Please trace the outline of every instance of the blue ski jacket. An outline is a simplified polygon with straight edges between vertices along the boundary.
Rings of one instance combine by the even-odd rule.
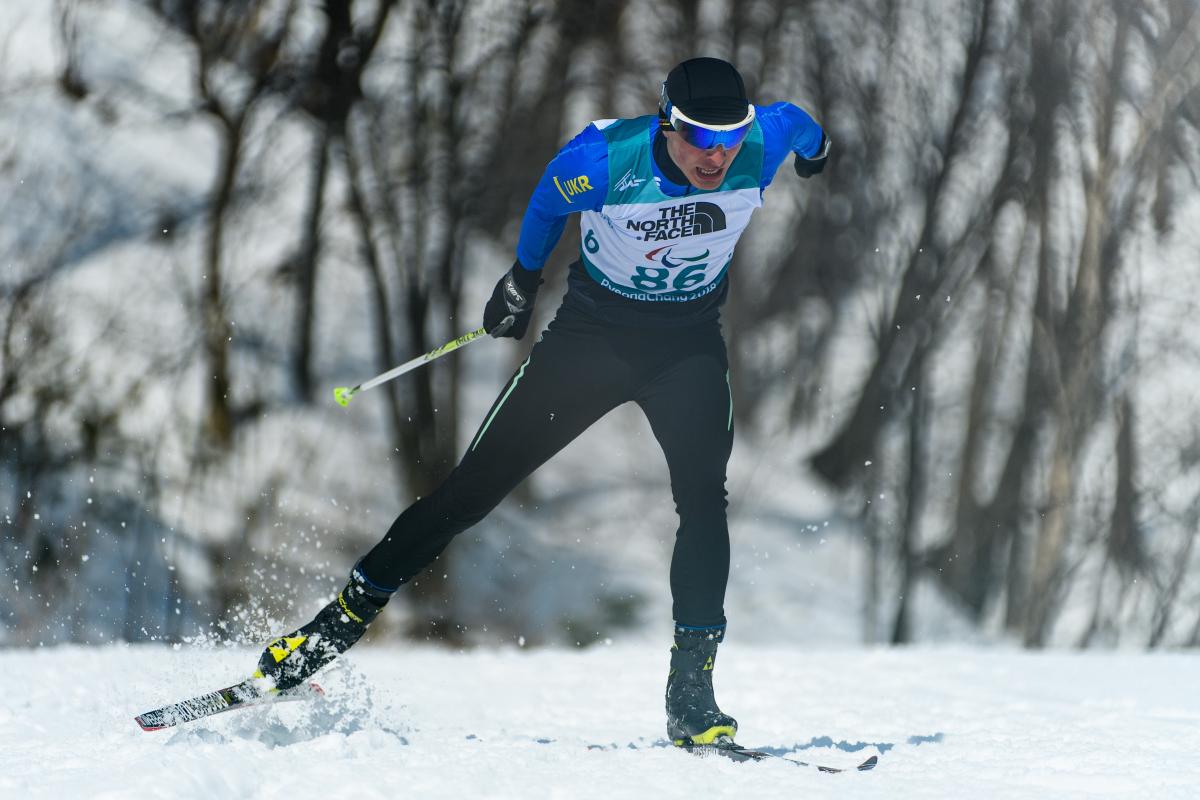
[[[566,144],[549,163],[533,193],[524,214],[516,255],[520,266],[529,271],[540,270],[561,237],[568,215],[580,211],[602,212],[625,187],[619,177],[614,187],[610,159],[614,146],[604,131],[620,120],[600,120],[590,124]],[[572,265],[566,301],[605,321],[650,326],[689,324],[717,316],[727,293],[727,278],[722,274],[716,289],[697,300],[667,304],[639,301],[634,294],[618,295],[600,285],[595,269],[590,276],[579,261]],[[824,132],[805,110],[789,102],[755,106],[756,143],[761,135],[761,149],[755,149],[755,157],[761,156],[761,169],[757,177],[759,198],[770,184],[788,153],[795,153],[800,160],[823,159],[828,147]],[[652,179],[659,193],[667,198],[685,198],[707,194],[687,184],[677,184],[664,174],[655,158],[650,157]],[[644,141],[647,152],[652,152],[659,125],[657,117],[647,116]],[[734,164],[748,156],[747,148],[743,148]]]

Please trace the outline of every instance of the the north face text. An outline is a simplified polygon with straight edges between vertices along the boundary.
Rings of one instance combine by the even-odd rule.
[[[642,241],[666,241],[715,232],[726,229],[726,221],[724,212],[717,204],[705,202],[695,202],[659,209],[659,219],[631,220],[627,222],[627,229],[639,232]]]

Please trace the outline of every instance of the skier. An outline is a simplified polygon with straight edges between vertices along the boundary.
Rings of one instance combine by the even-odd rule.
[[[658,116],[594,121],[565,145],[547,167],[525,211],[514,266],[499,280],[484,310],[484,326],[492,336],[522,339],[529,324],[544,263],[561,236],[567,216],[579,211],[583,252],[569,268],[568,290],[556,316],[491,407],[460,462],[440,487],[402,512],[380,542],[356,564],[343,591],[307,625],[268,644],[255,673],[283,689],[294,687],[355,643],[395,592],[436,558],[453,538],[485,517],[521,481],[608,411],[630,400],[640,404],[665,455],[680,522],[669,573],[675,626],[666,690],[667,734],[676,745],[702,745],[733,739],[738,725],[715,701],[711,677],[717,648],[727,628],[723,605],[729,568],[725,481],[733,434],[732,394],[718,312],[729,290],[726,275],[737,242],[787,153],[795,153],[794,172],[807,178],[823,170],[830,140],[803,109],[785,102],[762,106],[751,105],[736,67],[716,58],[693,58],[674,67],[663,84]]]

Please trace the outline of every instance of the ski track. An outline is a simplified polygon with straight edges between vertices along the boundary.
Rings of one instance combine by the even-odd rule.
[[[718,699],[741,723],[740,741],[812,762],[849,767],[884,748],[875,772],[828,775],[774,761],[745,764],[696,757],[654,743],[663,737],[662,693],[668,653],[622,643],[581,650],[478,649],[463,652],[400,644],[361,647],[319,676],[329,695],[322,701],[241,710],[160,732],[143,733],[131,718],[138,712],[235,682],[254,667],[255,649],[150,645],[0,650],[0,664],[11,688],[0,702],[0,798],[358,798],[407,796],[424,798],[803,797],[905,798],[1194,797],[1200,782],[1200,697],[1190,690],[1200,657],[1175,653],[1033,653],[997,648],[948,648],[809,650],[740,645],[732,640],[723,648],[716,676]]]

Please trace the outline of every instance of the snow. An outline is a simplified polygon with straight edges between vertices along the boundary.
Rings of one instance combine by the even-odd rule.
[[[237,681],[254,662],[258,653],[241,647],[126,645],[0,651],[0,666],[10,686],[0,703],[0,797],[27,798],[93,797],[423,798],[802,797],[904,798],[1193,797],[1200,782],[1200,694],[1191,691],[1200,657],[1174,653],[1035,653],[997,648],[819,649],[749,645],[731,634],[722,650],[715,677],[719,701],[740,723],[739,741],[812,762],[850,766],[878,752],[881,762],[874,772],[827,775],[773,761],[747,764],[698,759],[660,744],[664,735],[662,693],[668,656],[664,648],[620,641],[583,649],[481,649],[459,652],[427,646],[361,645],[321,674],[325,700],[240,710],[165,731],[145,733],[131,719],[139,712]]]

